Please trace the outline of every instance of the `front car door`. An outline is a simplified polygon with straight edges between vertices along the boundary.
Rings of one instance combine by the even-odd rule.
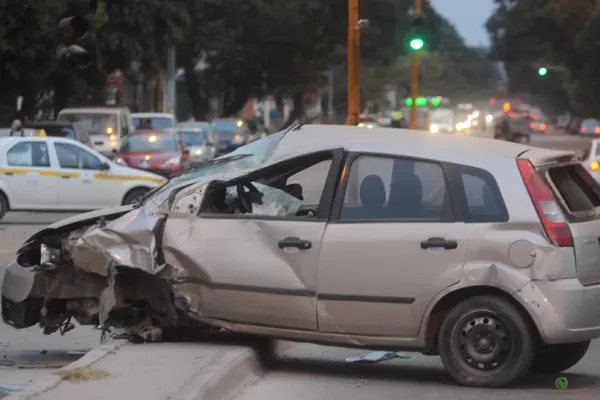
[[[403,158],[392,156],[357,154],[350,158],[335,201],[330,222],[324,235],[318,270],[318,323],[320,332],[397,337],[416,337],[425,311],[434,297],[444,289],[459,281],[466,256],[466,229],[464,223],[454,221],[445,166],[434,161]]]
[[[102,171],[102,160],[82,146],[73,144],[56,142],[54,147],[61,170],[58,201],[62,207],[74,210],[89,210],[116,205],[115,200],[121,192],[121,185],[118,180],[98,179],[107,172]]]
[[[46,209],[51,210],[57,208],[58,186],[58,170],[48,148],[48,143],[44,141],[20,141],[9,148],[5,155],[7,168],[0,168],[2,178],[6,183],[9,189],[10,203],[11,209]]]
[[[335,150],[292,159],[256,171],[239,181],[227,183],[217,189],[208,190],[198,217],[191,220],[189,214],[178,217],[170,216],[166,223],[165,232],[182,232],[172,238],[166,235],[163,244],[166,254],[173,248],[178,250],[172,256],[197,264],[195,276],[189,278],[202,287],[194,293],[186,291],[191,303],[201,304],[201,315],[228,321],[274,327],[316,331],[317,327],[316,308],[317,268],[321,243],[334,193],[336,177],[342,162],[343,151]],[[247,178],[263,194],[263,205],[255,205],[252,213],[241,214],[225,206],[225,201],[212,199],[233,199],[237,190],[236,185]],[[318,185],[316,179],[321,179],[317,204],[305,204],[299,182],[288,183],[290,176],[329,160],[329,166],[322,175],[312,175],[311,185]],[[221,204],[220,212],[215,203]]]

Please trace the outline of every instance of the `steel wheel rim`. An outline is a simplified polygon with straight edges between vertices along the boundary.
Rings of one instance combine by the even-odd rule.
[[[480,374],[494,372],[502,369],[515,351],[515,342],[507,325],[491,312],[477,312],[464,317],[457,325],[452,336],[453,345],[457,359],[463,368],[468,369]]]
[[[144,194],[139,194],[141,195],[137,195],[129,199],[129,202],[126,204],[129,205],[135,205],[139,204],[144,196]]]

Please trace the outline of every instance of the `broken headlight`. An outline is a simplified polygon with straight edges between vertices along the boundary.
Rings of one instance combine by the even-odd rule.
[[[55,262],[58,258],[59,254],[59,250],[53,249],[50,248],[43,244],[41,244],[40,249],[40,265],[44,265],[49,264]]]

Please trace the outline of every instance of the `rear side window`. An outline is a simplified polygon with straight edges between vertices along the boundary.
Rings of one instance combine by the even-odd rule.
[[[590,211],[600,206],[600,188],[596,182],[582,166],[578,164],[555,167],[548,170],[548,177],[552,182],[569,211],[573,213],[584,212]]]
[[[495,179],[489,172],[478,168],[452,164],[448,166],[455,182],[453,194],[456,200],[456,205],[460,210],[463,220],[468,223],[496,223],[508,221],[509,217],[502,195]]]

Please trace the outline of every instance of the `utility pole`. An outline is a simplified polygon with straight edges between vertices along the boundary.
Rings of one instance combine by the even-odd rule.
[[[413,51],[412,81],[411,88],[411,95],[412,101],[410,111],[410,129],[417,129],[417,110],[416,99],[418,96],[419,65],[419,51]],[[416,19],[419,19],[421,15],[421,0],[415,0],[414,10]]]
[[[329,123],[332,124],[335,118],[334,101],[334,68],[331,68],[329,72],[328,73],[328,115]]]
[[[360,108],[360,96],[359,53],[360,33],[358,4],[359,0],[348,0],[348,47],[347,51],[348,59],[348,113],[346,125],[358,125]]]

